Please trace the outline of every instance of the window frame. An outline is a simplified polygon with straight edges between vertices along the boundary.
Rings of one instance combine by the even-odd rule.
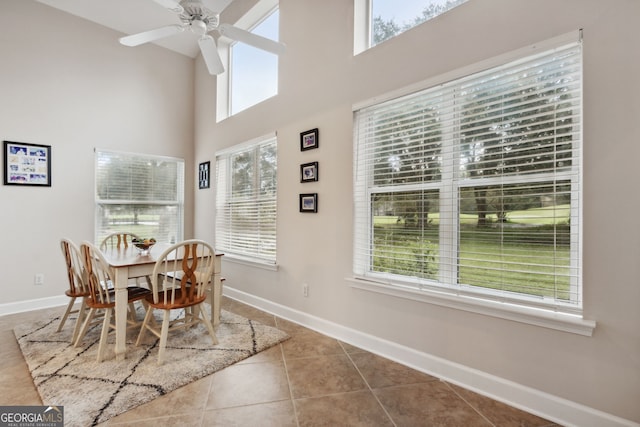
[[[277,154],[278,146],[277,135],[272,133],[216,152],[216,208],[215,223],[216,249],[225,253],[225,259],[270,269],[277,269],[277,192],[278,186],[277,179]],[[266,224],[274,230],[265,240],[268,246],[274,250],[264,250],[258,247],[246,252],[239,249],[239,245],[235,245],[231,242],[250,241],[252,236],[243,240],[238,238],[238,233],[227,229],[234,224],[231,216],[224,213],[233,211],[230,206],[237,202],[246,205],[258,206],[264,205],[265,199],[273,213],[273,222]],[[253,186],[254,190],[252,195],[239,197],[233,193],[233,172],[231,163],[234,157],[247,152],[253,152]],[[273,177],[275,191],[273,195],[266,198],[260,194],[260,183],[261,171],[254,169],[260,166],[261,160],[256,154],[269,145],[273,145],[275,149],[275,170]],[[257,210],[252,213],[257,215]]]
[[[436,286],[416,286],[417,280],[404,280],[384,274],[358,273],[355,269],[358,263],[358,244],[370,245],[373,237],[371,224],[367,225],[366,238],[357,230],[357,220],[354,224],[355,241],[354,248],[354,276],[348,279],[354,287],[361,289],[463,310],[579,334],[591,336],[595,322],[584,319],[582,305],[576,310],[559,311],[544,304],[537,305],[531,300],[526,303],[517,300],[503,301],[482,298],[488,291],[463,288],[454,289],[450,285]],[[380,104],[396,98],[430,88],[523,58],[581,40],[580,31],[567,34],[457,70],[451,72],[353,106],[354,113],[362,109]],[[357,204],[368,203],[367,217],[372,218],[371,192],[358,187],[356,172],[354,170],[354,196]],[[576,215],[580,220],[577,226],[578,242],[571,248],[577,251],[578,263],[582,258],[581,238],[582,230],[581,212],[582,204],[579,199]],[[354,128],[354,161],[358,160],[357,132]],[[460,181],[457,186],[482,185],[478,183]],[[452,247],[443,249],[456,251],[458,244],[449,242]],[[433,184],[433,188],[439,189],[441,184]],[[455,237],[459,239],[459,231],[455,230]],[[581,270],[578,277],[581,283]],[[582,191],[578,189],[581,200]],[[458,227],[449,223],[448,226]],[[520,179],[514,177],[514,182]],[[543,180],[544,176],[536,179]],[[582,130],[581,121],[579,125]]]

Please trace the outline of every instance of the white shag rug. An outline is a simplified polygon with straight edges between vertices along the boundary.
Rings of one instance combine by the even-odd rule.
[[[80,347],[75,348],[69,343],[74,324],[68,320],[62,332],[56,333],[59,317],[44,320],[15,327],[14,332],[44,405],[64,406],[64,426],[94,426],[131,409],[273,346],[289,338],[287,334],[277,329],[226,311],[222,309],[220,325],[215,328],[219,343],[214,347],[204,325],[176,331],[169,335],[164,364],[157,366],[158,339],[147,331],[144,342],[138,348],[134,345],[137,335],[137,330],[130,332],[127,338],[127,355],[125,361],[117,362],[114,357],[114,334],[110,334],[107,359],[101,363],[96,362],[101,323],[89,330]]]

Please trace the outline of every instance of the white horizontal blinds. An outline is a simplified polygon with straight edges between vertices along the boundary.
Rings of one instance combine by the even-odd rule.
[[[261,262],[276,263],[277,151],[276,137],[270,137],[241,147],[236,150],[228,150],[216,157],[216,171],[218,186],[216,200],[216,247],[226,253],[248,258]]]
[[[356,201],[354,267],[356,273],[378,279],[408,283],[416,287],[444,287],[455,293],[481,293],[487,298],[553,306],[558,310],[572,311],[581,307],[579,267],[580,261],[579,227],[581,124],[581,45],[575,43],[452,81],[439,86],[355,111],[355,185]]]
[[[140,154],[96,150],[95,172],[96,176],[96,242],[100,242],[105,235],[117,231],[129,231],[144,237],[153,237],[160,241],[172,242],[182,239],[184,192],[184,161],[180,159]]]
[[[394,275],[425,279],[437,279],[440,253],[438,246],[440,236],[438,232],[443,151],[443,130],[440,124],[443,115],[451,114],[452,101],[445,96],[445,91],[436,90],[412,95],[358,111],[356,115],[356,165],[355,176],[356,198],[355,270],[357,274],[375,273],[380,280]]]
[[[493,290],[502,299],[520,299],[522,295],[538,298],[544,302],[567,307],[580,306],[578,232],[578,216],[581,130],[581,51],[579,43],[512,63],[462,80],[456,93],[459,113],[456,119],[460,135],[458,141],[458,181],[459,233],[458,284]]]

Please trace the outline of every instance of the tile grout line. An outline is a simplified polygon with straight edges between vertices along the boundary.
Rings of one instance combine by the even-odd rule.
[[[300,427],[300,424],[296,405],[292,390],[292,387],[290,379],[288,367],[284,351],[283,343],[282,342],[278,344],[280,349],[281,357],[283,365],[284,365],[285,373],[287,379],[287,383],[289,391],[290,400],[292,405],[296,423],[297,427]],[[274,315],[274,323],[277,329],[278,327],[278,318]],[[291,334],[287,332],[288,335],[292,338]]]
[[[374,392],[370,385],[356,364],[353,360],[351,356],[346,350],[341,341],[337,340],[339,345],[343,350],[345,354],[356,370],[364,382],[367,388],[376,401],[390,421],[394,427],[398,427],[395,422],[385,407]]]
[[[466,404],[474,411],[479,414],[482,418],[486,420],[491,426],[495,427],[497,426],[482,413],[482,412],[469,402],[462,396],[446,381],[440,379],[440,381],[444,383],[447,388],[451,391]]]

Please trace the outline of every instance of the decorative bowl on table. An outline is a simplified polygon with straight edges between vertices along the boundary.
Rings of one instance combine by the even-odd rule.
[[[133,238],[132,241],[133,245],[137,248],[141,256],[142,255],[148,255],[151,247],[155,245],[156,241],[155,238],[150,238],[146,239],[138,238],[140,239]]]

